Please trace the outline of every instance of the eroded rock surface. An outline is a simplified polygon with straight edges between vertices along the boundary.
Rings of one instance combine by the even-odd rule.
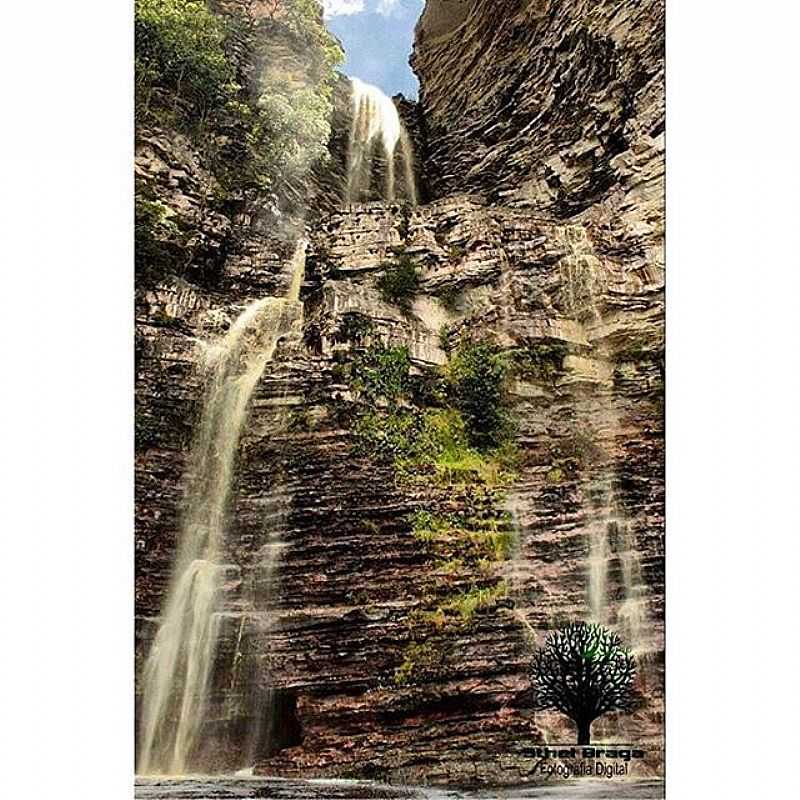
[[[556,624],[590,617],[593,546],[601,540],[605,622],[620,629],[639,655],[642,705],[633,715],[604,717],[592,730],[597,741],[634,741],[649,753],[638,775],[660,775],[663,768],[664,449],[663,444],[663,80],[661,66],[663,4],[656,2],[428,2],[419,30],[414,63],[422,81],[423,173],[435,200],[415,208],[378,202],[332,210],[338,167],[332,167],[310,226],[303,329],[285,338],[256,389],[240,447],[227,542],[221,639],[200,764],[227,771],[255,765],[260,773],[295,777],[363,777],[408,782],[514,784],[535,778],[535,743],[572,740],[574,730],[562,717],[534,711],[529,666],[533,648]],[[140,137],[136,167],[164,204],[182,215],[198,233],[183,274],[141,287],[137,297],[137,370],[136,541],[137,659],[143,659],[155,630],[178,535],[187,457],[202,396],[201,353],[253,299],[287,291],[291,245],[270,229],[259,209],[215,207],[213,177],[179,137],[154,130]],[[499,488],[403,479],[392,465],[358,449],[357,421],[365,405],[343,373],[342,364],[374,344],[407,347],[416,378],[434,375],[460,341],[487,336],[511,352],[543,348],[553,355],[547,367],[518,372],[510,391],[519,463],[513,480]],[[411,517],[429,508],[486,517],[511,534],[514,547],[500,559],[467,558],[457,549],[443,555],[414,534]],[[385,264],[402,252],[420,266],[420,291],[407,310],[383,299],[376,282]],[[472,591],[488,592],[489,599],[463,624],[419,624],[435,604]],[[334,152],[343,148],[344,131],[334,131]]]

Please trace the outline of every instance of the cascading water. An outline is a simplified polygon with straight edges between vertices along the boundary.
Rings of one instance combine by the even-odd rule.
[[[643,636],[647,615],[641,564],[631,525],[623,522],[621,541],[621,551],[622,574],[625,591],[625,599],[618,611],[618,622],[623,629],[624,634],[633,645],[634,650],[641,651],[644,645]]]
[[[642,637],[646,619],[646,602],[639,555],[632,526],[621,509],[616,488],[618,478],[615,467],[589,487],[592,502],[591,519],[589,523],[588,600],[590,621],[608,624],[608,601],[609,563],[616,552],[621,565],[623,600],[617,612],[616,624],[624,638],[635,652],[643,648]],[[576,318],[581,317],[589,324],[601,326],[603,321],[598,298],[603,288],[602,265],[594,254],[584,226],[566,226],[563,237],[569,252],[561,261],[560,268],[565,288],[567,310]],[[610,395],[601,416],[609,440],[616,441],[620,436],[620,421],[613,399]],[[610,361],[613,353],[599,351]]]
[[[622,600],[616,613],[616,627],[634,652],[641,652],[644,647],[643,635],[646,619],[646,599],[640,560],[632,523],[624,513],[618,495],[618,475],[614,469],[592,486],[592,519],[589,525],[589,565],[588,596],[591,621],[608,624],[609,608],[608,599],[609,567],[613,557],[617,557],[621,567]],[[607,415],[610,421],[612,437],[619,437],[619,422],[615,412],[609,411]]]
[[[303,315],[299,295],[305,264],[306,241],[299,241],[293,258],[291,284],[287,298],[263,298],[248,306],[221,340],[206,350],[204,366],[208,375],[202,413],[190,457],[184,515],[172,580],[158,630],[144,667],[142,712],[138,774],[185,774],[204,718],[216,654],[219,625],[218,602],[222,576],[227,509],[236,454],[252,394],[282,335],[288,332]]]
[[[607,581],[609,550],[606,521],[601,517],[590,522],[589,582],[588,587],[589,605],[591,620],[604,625],[607,621]]]
[[[417,205],[418,195],[414,172],[413,149],[410,138],[401,121],[395,103],[376,87],[353,78],[351,82],[352,88],[352,110],[353,118],[348,146],[347,175],[345,198],[346,203],[358,202],[371,190],[376,150],[380,150],[381,159],[385,162],[385,175],[383,183],[383,198],[388,201],[396,200],[396,160],[401,162],[404,187],[404,199],[413,205]]]

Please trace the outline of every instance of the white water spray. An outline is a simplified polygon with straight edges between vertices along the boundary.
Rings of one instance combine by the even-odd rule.
[[[401,122],[395,103],[376,87],[352,78],[352,109],[353,119],[348,146],[347,177],[345,200],[349,203],[358,202],[364,193],[369,192],[372,182],[375,151],[379,148],[386,165],[383,189],[383,196],[386,201],[396,200],[396,159],[400,160],[403,171],[405,199],[413,205],[417,205],[418,195],[414,174],[413,149],[410,138]]]
[[[644,645],[643,637],[647,618],[646,599],[644,593],[644,582],[641,568],[641,564],[631,525],[627,522],[623,528],[621,561],[622,567],[623,583],[625,587],[625,599],[618,612],[618,622],[622,629],[627,641],[631,642],[635,650],[642,650]]]
[[[632,524],[623,512],[616,488],[618,481],[617,468],[614,464],[610,471],[593,487],[594,501],[588,526],[589,548],[587,589],[590,621],[606,625],[609,621],[608,587],[610,562],[616,552],[621,565],[623,600],[617,612],[616,625],[634,651],[642,650],[646,616],[646,600],[640,561]],[[561,259],[560,270],[564,284],[566,310],[575,318],[594,325],[602,326],[603,320],[600,305],[604,284],[603,268],[593,249],[583,226],[567,226],[563,231],[563,240],[570,253]],[[620,421],[611,388],[602,421],[608,428],[611,441],[620,439]],[[601,347],[599,352],[609,359],[613,355]]]
[[[601,518],[591,522],[589,536],[590,540],[588,596],[591,620],[604,625],[607,621],[607,579],[609,552],[606,521]]]
[[[305,263],[306,241],[299,242],[293,258],[291,287],[287,298],[262,298],[247,307],[220,342],[206,351],[207,384],[199,426],[191,452],[184,515],[173,576],[159,627],[144,668],[139,774],[185,774],[204,718],[216,654],[219,628],[218,599],[222,580],[226,515],[236,454],[245,421],[249,400],[280,339],[302,317],[302,305],[298,300]]]

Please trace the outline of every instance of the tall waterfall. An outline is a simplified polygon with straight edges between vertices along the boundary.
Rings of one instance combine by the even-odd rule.
[[[413,149],[410,138],[401,121],[395,103],[376,87],[352,78],[352,109],[353,119],[349,138],[345,200],[349,203],[358,202],[372,188],[373,172],[377,150],[385,166],[383,185],[383,198],[388,201],[396,200],[396,181],[397,164],[399,160],[402,171],[404,199],[414,205],[419,201],[414,170]]]
[[[643,634],[646,627],[646,598],[640,558],[632,521],[625,512],[619,496],[619,472],[617,464],[612,464],[609,471],[588,487],[591,503],[591,516],[588,525],[589,547],[588,572],[588,601],[591,621],[606,625],[609,621],[609,568],[615,557],[619,560],[622,596],[616,615],[616,628],[635,652],[644,648]],[[605,422],[608,426],[612,441],[621,437],[619,418],[613,404],[613,398],[609,396]]]
[[[208,348],[205,357],[206,386],[202,412],[190,457],[184,514],[172,579],[158,630],[144,667],[142,712],[138,769],[139,774],[185,774],[204,718],[217,648],[219,616],[217,612],[223,569],[226,517],[236,453],[246,419],[249,401],[267,363],[271,360],[281,336],[288,332],[302,315],[302,305],[298,301],[305,263],[306,241],[300,241],[293,256],[291,285],[287,298],[266,298],[250,303],[223,338]]]
[[[587,590],[590,621],[602,624],[609,623],[609,568],[614,558],[618,558],[621,568],[622,599],[616,614],[616,627],[634,651],[642,649],[646,618],[646,597],[640,559],[632,522],[626,515],[619,498],[619,472],[617,463],[611,463],[607,472],[587,488],[591,501],[590,518],[588,524],[589,552],[587,570]],[[566,310],[576,319],[581,319],[587,326],[603,327],[600,301],[604,288],[603,266],[595,254],[583,226],[566,226],[562,231],[563,243],[570,252],[560,260],[560,270],[564,286]],[[603,395],[604,409],[600,416],[608,441],[615,442],[623,436],[612,384]],[[598,354],[611,363],[614,355],[601,341],[598,347]]]

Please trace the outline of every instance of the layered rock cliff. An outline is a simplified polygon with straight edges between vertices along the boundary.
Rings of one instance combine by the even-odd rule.
[[[658,227],[663,163],[664,113],[664,0],[610,2],[534,0],[429,0],[418,26],[413,65],[420,78],[428,147],[426,155],[434,195],[479,190],[499,202],[547,210],[560,217],[572,217],[603,200],[624,218],[627,211],[642,223],[649,220]]]
[[[592,617],[592,592],[603,591],[603,615],[637,651],[643,702],[633,715],[604,717],[592,730],[597,741],[634,741],[649,752],[640,774],[660,774],[663,767],[663,62],[663,3],[500,0],[429,0],[419,25],[413,63],[421,81],[421,104],[403,112],[416,118],[417,157],[432,201],[416,208],[379,202],[333,209],[337,167],[319,169],[321,190],[310,212],[304,322],[285,338],[255,391],[238,458],[228,531],[221,642],[199,764],[227,771],[255,764],[259,772],[291,776],[360,776],[419,782],[519,782],[535,775],[534,744],[573,739],[568,721],[533,709],[530,656],[548,630],[564,622]],[[178,535],[187,456],[203,387],[197,368],[203,343],[224,332],[249,300],[286,291],[292,243],[273,213],[258,204],[214,205],[214,175],[183,135],[166,129],[140,131],[136,172],[164,204],[196,222],[198,248],[176,247],[187,262],[179,275],[141,284],[137,296],[137,658],[143,657],[154,634]],[[423,457],[404,466],[374,442],[398,412],[404,420],[450,420],[437,383],[461,343],[486,340],[514,358],[505,401],[514,424],[513,458],[442,465]],[[376,281],[398,257],[418,264],[420,285],[407,305],[389,302]],[[408,353],[402,390],[369,386],[370,359],[385,351]],[[345,133],[335,124],[332,152],[341,154]]]

